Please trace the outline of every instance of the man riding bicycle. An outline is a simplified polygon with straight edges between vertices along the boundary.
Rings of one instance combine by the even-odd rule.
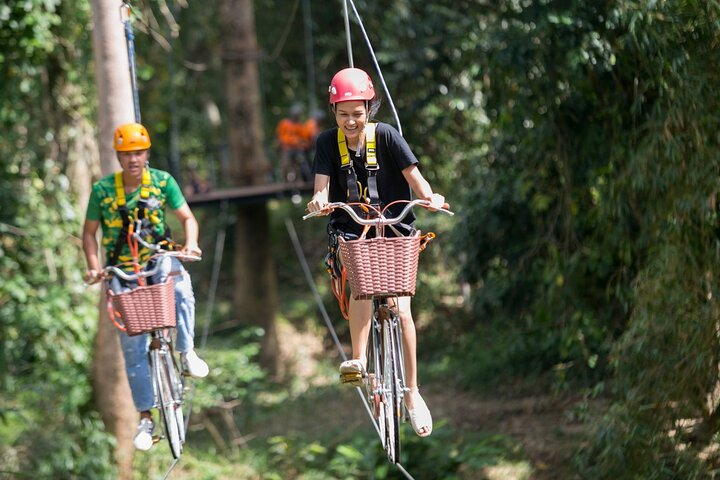
[[[198,223],[184,198],[176,181],[169,173],[148,167],[150,137],[144,126],[137,122],[118,126],[114,135],[114,148],[122,170],[107,176],[94,183],[88,205],[82,238],[87,265],[86,281],[96,280],[102,272],[99,257],[99,247],[96,236],[98,228],[102,223],[102,244],[105,249],[107,264],[131,270],[134,264],[146,264],[153,252],[142,245],[137,251],[131,251],[127,235],[138,225],[143,238],[153,243],[166,243],[170,241],[165,216],[166,206],[173,212],[184,229],[185,244],[180,252],[189,255],[201,256],[201,251],[198,245]],[[173,275],[177,316],[177,333],[176,350],[181,353],[181,363],[186,374],[198,378],[206,377],[209,371],[207,364],[194,352],[195,299],[190,278],[178,258],[164,258],[157,274],[149,280],[158,284]],[[148,335],[129,336],[123,332],[119,332],[126,370],[135,406],[141,415],[133,445],[140,450],[149,450],[153,443],[152,436],[154,428],[151,411],[154,405],[153,389],[148,362]],[[111,290],[116,294],[136,287],[115,277],[111,281]]]

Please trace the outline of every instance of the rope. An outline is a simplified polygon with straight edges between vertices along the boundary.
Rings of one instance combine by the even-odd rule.
[[[383,90],[387,98],[398,128],[399,133],[402,135],[402,128],[398,113],[389,90],[386,83],[373,48],[366,31],[364,25],[353,0],[345,0],[345,3],[349,2],[356,18],[376,70],[383,88]],[[350,66],[353,67],[352,56],[352,52],[349,47],[350,43],[350,33],[347,14],[347,9],[345,15],[347,41],[350,58]]]
[[[297,256],[303,270],[304,275],[319,309],[328,328],[335,344],[343,360],[347,359],[346,355],[339,340],[317,288],[313,278],[306,258],[303,252],[296,230],[292,221],[288,218],[285,218],[285,225]],[[354,387],[362,401],[366,411],[381,441],[383,440],[381,434],[378,424],[373,416],[367,400],[360,387]],[[409,480],[415,480],[405,469],[399,462],[395,464],[404,476]]]

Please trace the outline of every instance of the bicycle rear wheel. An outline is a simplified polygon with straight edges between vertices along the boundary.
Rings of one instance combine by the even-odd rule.
[[[182,453],[182,448],[181,429],[184,433],[184,422],[178,422],[178,416],[176,412],[181,403],[176,401],[173,383],[171,379],[171,372],[174,368],[170,352],[165,348],[152,350],[155,366],[154,371],[159,403],[158,407],[161,413],[166,435],[173,458],[178,459]],[[182,418],[182,413],[180,413],[180,418]]]
[[[384,446],[390,462],[395,463],[400,462],[400,438],[399,423],[401,412],[401,405],[398,375],[398,353],[396,348],[394,324],[398,320],[393,315],[382,322],[382,353],[383,375],[382,384],[385,425]]]

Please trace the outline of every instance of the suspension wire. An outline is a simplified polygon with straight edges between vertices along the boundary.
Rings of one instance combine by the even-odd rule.
[[[130,74],[134,108],[134,114],[136,123],[141,123],[141,118],[139,104],[135,56],[134,41],[134,36],[131,23],[131,7],[127,2],[123,2],[120,8],[120,17],[121,21],[124,25],[124,30],[126,39],[128,54],[129,70]]]
[[[313,27],[310,0],[302,0],[303,14],[303,20],[305,44],[305,53],[308,96],[309,114],[314,116],[317,109],[317,101],[315,93],[316,85],[316,81],[314,64],[313,35]]]
[[[347,0],[343,0],[343,12],[346,35],[346,42],[348,54],[348,61],[349,67],[353,68],[354,66],[353,55],[352,50],[350,29],[348,9],[347,6]]]
[[[387,98],[398,128],[399,133],[402,135],[402,127],[397,110],[392,99],[389,89],[384,78],[378,61],[371,43],[361,18],[353,0],[345,0],[345,2],[349,2],[351,6],[367,46],[374,65],[377,72],[385,94]],[[350,34],[349,27],[346,27],[347,42],[350,43]],[[346,22],[348,21],[346,12]],[[352,68],[352,60],[350,65]]]
[[[210,285],[204,318],[206,319],[203,329],[199,347],[201,351],[205,347],[209,333],[209,329],[212,322],[212,314],[214,307],[219,277],[224,250],[227,226],[227,219],[228,201],[224,199],[221,203],[221,213],[219,219],[219,228],[217,233],[213,259],[213,267]],[[186,407],[184,422],[185,434],[187,434],[192,413],[192,405],[195,391],[193,390],[184,403]]]
[[[323,302],[311,273],[308,263],[301,246],[294,224],[290,218],[286,218],[284,222],[295,251],[304,273],[307,282],[313,294],[314,298],[339,352],[343,360],[347,359]],[[381,442],[383,439],[378,424],[371,411],[368,401],[360,387],[354,387],[362,401],[366,411],[376,431]],[[415,480],[405,469],[399,462],[395,464],[408,480]]]
[[[214,306],[225,243],[227,227],[228,207],[228,200],[221,201],[221,211],[219,224],[223,227],[218,231],[216,239],[213,269],[212,274],[205,315],[206,322],[203,329],[200,345],[201,350],[205,347],[212,318],[212,313]]]
[[[177,464],[179,461],[179,459],[174,459],[172,463],[169,468],[165,474],[163,478],[163,480],[166,480],[169,476],[171,472]]]

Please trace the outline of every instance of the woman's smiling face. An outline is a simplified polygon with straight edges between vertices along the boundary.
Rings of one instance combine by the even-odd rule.
[[[335,119],[338,126],[342,131],[350,143],[355,143],[359,137],[360,133],[362,132],[367,121],[367,110],[365,101],[354,101],[338,102],[335,106]]]

